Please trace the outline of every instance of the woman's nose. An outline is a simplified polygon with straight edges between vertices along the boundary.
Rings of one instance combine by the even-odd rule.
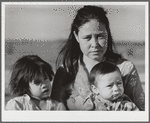
[[[98,38],[97,40],[94,36],[91,41],[91,46],[95,48],[96,47],[98,46]]]

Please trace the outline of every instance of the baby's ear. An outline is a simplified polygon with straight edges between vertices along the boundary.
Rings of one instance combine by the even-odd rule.
[[[91,85],[91,90],[92,88],[93,93],[98,94],[99,94],[99,92],[96,86],[95,85]]]

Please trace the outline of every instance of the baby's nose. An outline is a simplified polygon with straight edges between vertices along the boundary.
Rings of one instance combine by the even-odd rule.
[[[114,85],[113,88],[115,91],[120,89],[119,88],[117,85],[116,85]]]

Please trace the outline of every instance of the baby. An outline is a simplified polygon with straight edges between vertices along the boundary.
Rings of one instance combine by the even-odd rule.
[[[64,110],[66,109],[63,103],[55,101],[50,98],[51,92],[51,83],[53,79],[54,74],[52,69],[51,65],[46,62],[36,55],[26,55],[28,56],[24,56],[16,61],[16,62],[13,66],[12,74],[11,75],[10,84],[12,91],[12,93],[17,95],[18,96],[8,101],[6,105],[6,110]]]
[[[92,98],[94,105],[94,110],[115,111],[129,111],[127,110],[134,111],[139,111],[139,110],[135,104],[130,100],[128,96],[124,94],[124,90],[123,83],[120,70],[119,69],[117,66],[111,63],[107,62],[103,62],[99,63],[93,67],[90,73],[91,88],[94,94]]]

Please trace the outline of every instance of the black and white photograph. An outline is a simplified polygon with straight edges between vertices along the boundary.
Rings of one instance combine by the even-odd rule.
[[[1,2],[1,21],[2,25],[1,34],[1,64],[1,79],[1,105],[2,121],[13,121],[17,122],[24,121],[28,121],[33,122],[38,121],[42,122],[69,121],[69,122],[92,121],[96,122],[129,121],[140,122],[149,120],[149,45],[149,2],[90,2]]]

